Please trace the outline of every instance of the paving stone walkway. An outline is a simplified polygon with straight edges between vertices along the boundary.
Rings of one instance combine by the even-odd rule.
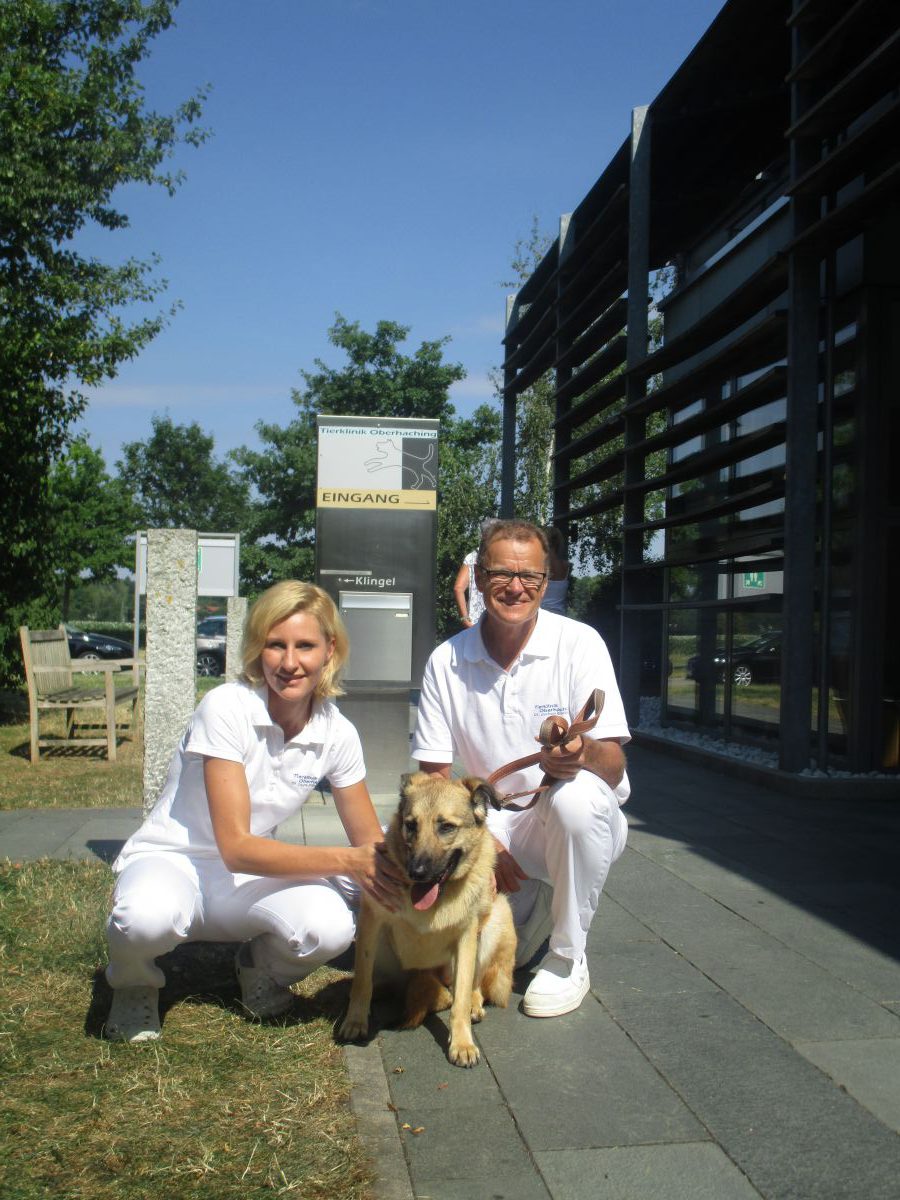
[[[468,1072],[446,1062],[446,1023],[437,1017],[414,1033],[383,1029],[367,1047],[347,1047],[354,1109],[377,1170],[380,1200],[899,1200],[900,1182],[900,801],[792,798],[637,746],[630,750],[629,845],[611,874],[588,944],[592,991],[576,1014],[545,1021],[527,1019],[518,1006],[529,976],[519,976],[510,1008],[490,1011],[476,1030],[483,1062]],[[139,818],[139,810],[0,812],[0,857],[21,858],[45,855],[109,858]],[[312,843],[336,838],[334,811],[328,803],[308,806],[283,836]],[[386,789],[375,797],[384,816],[393,808],[394,796]]]

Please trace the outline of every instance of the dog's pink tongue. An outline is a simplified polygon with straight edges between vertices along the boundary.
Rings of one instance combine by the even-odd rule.
[[[427,910],[434,904],[438,897],[439,891],[439,884],[435,883],[429,886],[418,884],[413,886],[411,890],[411,898],[413,906],[416,910],[423,911]]]

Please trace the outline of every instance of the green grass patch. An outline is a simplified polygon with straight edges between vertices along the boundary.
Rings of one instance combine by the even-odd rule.
[[[63,746],[41,751],[40,761],[33,767],[30,761],[30,744],[27,691],[0,691],[0,809],[141,807],[142,801],[143,728],[141,724],[143,705],[138,703],[136,726],[120,732],[115,763],[107,762],[105,746]],[[41,736],[61,736],[64,731],[64,719],[61,713],[41,712],[40,724]],[[197,680],[197,699],[222,682],[221,678],[201,678]],[[84,709],[80,714],[82,720],[95,720],[99,710]],[[128,710],[125,705],[118,710],[119,720],[124,720]],[[126,672],[118,682],[126,686],[132,678]],[[86,686],[95,686],[90,676]]]
[[[105,746],[62,746],[42,751],[38,764],[32,765],[30,759],[27,693],[4,693],[0,700],[0,809],[98,807],[134,807],[142,804],[142,751],[141,704],[137,705],[137,726],[119,735],[116,763],[107,762]],[[61,736],[64,732],[64,718],[61,713],[43,712],[40,721],[41,736]],[[95,720],[98,710],[80,710],[82,719]],[[121,720],[128,710],[124,706],[118,710]]]
[[[141,1200],[148,1195],[225,1200],[269,1193],[313,1200],[363,1200],[371,1195],[371,1175],[348,1105],[348,1082],[332,1031],[346,998],[346,976],[320,969],[298,986],[293,1011],[276,1023],[251,1024],[240,1011],[236,983],[219,981],[205,992],[202,980],[179,979],[162,992],[163,1039],[134,1046],[109,1043],[100,1036],[111,996],[102,973],[106,954],[103,927],[112,885],[111,871],[103,864],[44,862],[0,866],[0,966],[4,976],[0,1016],[0,1194],[7,1200],[62,1196],[70,1200]]]

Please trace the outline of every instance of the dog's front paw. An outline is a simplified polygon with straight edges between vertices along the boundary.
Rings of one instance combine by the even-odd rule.
[[[367,1014],[360,1014],[349,1011],[340,1027],[338,1037],[344,1041],[353,1041],[365,1039],[368,1035],[369,1023]]]
[[[449,1059],[455,1065],[468,1068],[475,1066],[480,1058],[480,1053],[476,1045],[471,1041],[452,1041],[449,1048]]]

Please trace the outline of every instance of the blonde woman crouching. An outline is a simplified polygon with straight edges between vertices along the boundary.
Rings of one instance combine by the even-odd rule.
[[[291,1005],[290,985],[348,948],[355,934],[353,908],[361,888],[390,908],[398,891],[394,869],[381,851],[382,832],[368,792],[359,735],[333,704],[350,645],[333,600],[317,586],[286,580],[267,590],[250,609],[244,637],[241,678],[210,690],[197,707],[173,757],[162,794],[140,829],[127,841],[113,866],[117,879],[108,925],[109,963],[105,974],[114,994],[105,1034],[115,1040],[138,1042],[159,1037],[158,992],[166,981],[155,958],[188,941],[241,941],[236,966],[244,1008],[256,1018],[278,1015]],[[274,839],[277,826],[298,811],[321,779],[327,780],[350,845],[323,847],[291,846]]]

